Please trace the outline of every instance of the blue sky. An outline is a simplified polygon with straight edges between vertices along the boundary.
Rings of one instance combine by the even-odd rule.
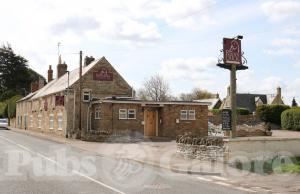
[[[1,2],[0,21],[2,25],[0,36],[0,42],[9,42],[16,51],[28,59],[30,67],[37,71],[46,77],[48,65],[56,66],[57,60],[57,43],[61,42],[61,53],[70,70],[78,67],[78,53],[80,49],[86,54],[98,58],[105,56],[134,88],[138,89],[147,77],[159,73],[169,82],[173,96],[183,92],[188,92],[197,87],[221,94],[225,98],[227,87],[229,83],[229,72],[215,66],[222,44],[222,37],[232,37],[238,34],[244,35],[242,42],[242,48],[248,61],[249,70],[238,72],[238,91],[256,93],[274,93],[277,87],[281,85],[285,103],[290,104],[294,95],[300,103],[300,22],[300,0],[294,0],[161,0],[114,0],[110,1],[92,0],[81,1],[37,0],[20,1],[13,0]]]

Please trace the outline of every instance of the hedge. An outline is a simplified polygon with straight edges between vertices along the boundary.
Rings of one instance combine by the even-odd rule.
[[[4,102],[0,102],[0,118],[6,118],[7,116],[7,104]]]
[[[212,115],[217,115],[221,114],[222,110],[220,109],[211,109],[213,110],[209,110],[214,114]]]
[[[250,113],[250,111],[248,109],[244,108],[237,108],[237,115],[249,115]]]
[[[250,111],[248,109],[244,108],[237,108],[236,113],[237,111],[237,115],[249,115],[250,113]],[[214,115],[220,115],[222,113],[222,109],[213,109],[211,110],[210,110],[213,114]]]
[[[300,108],[291,108],[293,109],[286,110],[282,113],[281,118],[281,125],[283,129],[293,130],[300,131]]]
[[[262,105],[257,107],[256,112],[257,116],[263,121],[265,122],[269,122],[280,125],[281,123],[281,116],[282,112],[288,109],[290,109],[290,107],[286,105]]]

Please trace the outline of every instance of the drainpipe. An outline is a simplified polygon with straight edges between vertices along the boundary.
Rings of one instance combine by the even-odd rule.
[[[90,109],[92,105],[92,102],[90,101],[87,112],[87,131],[88,131],[92,128],[90,126],[91,122]]]

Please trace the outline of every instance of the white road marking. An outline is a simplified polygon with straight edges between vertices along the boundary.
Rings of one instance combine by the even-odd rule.
[[[232,187],[233,185],[223,182],[216,182],[214,183],[220,185],[225,186]]]
[[[0,135],[0,139],[1,138],[11,143],[16,145],[21,148],[25,150],[33,153],[36,154],[41,157],[55,164],[61,168],[67,171],[69,169],[67,169],[62,165],[56,161],[38,152],[34,151],[27,147],[17,143],[12,140],[9,139]],[[91,181],[109,189],[117,193],[121,194],[125,194],[125,193],[117,189],[110,186],[95,179],[77,171],[73,170],[72,171],[73,173],[85,178]]]
[[[202,177],[197,177],[197,179],[204,181],[211,182],[213,180],[209,179]]]
[[[258,192],[247,188],[240,187],[236,187],[236,189],[237,189],[248,192],[254,193]]]
[[[229,179],[223,177],[217,176],[210,176],[215,179],[225,181]]]

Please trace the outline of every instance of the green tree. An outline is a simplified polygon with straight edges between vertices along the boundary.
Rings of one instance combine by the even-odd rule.
[[[216,96],[215,94],[211,93],[206,90],[203,90],[199,88],[194,88],[192,92],[190,93],[181,93],[180,95],[180,99],[186,101],[198,100],[203,99],[208,99],[215,98]]]
[[[295,99],[295,96],[292,101],[292,107],[297,107],[298,105]]]
[[[12,97],[16,95],[23,95],[30,92],[30,86],[31,82],[36,81],[41,77],[45,80],[43,77],[28,67],[27,60],[23,57],[15,53],[9,44],[3,45],[0,49],[0,101],[3,101]]]
[[[7,114],[8,118],[14,118],[16,115],[16,102],[22,98],[22,96],[18,95],[16,95],[12,97],[6,101],[7,105]]]

